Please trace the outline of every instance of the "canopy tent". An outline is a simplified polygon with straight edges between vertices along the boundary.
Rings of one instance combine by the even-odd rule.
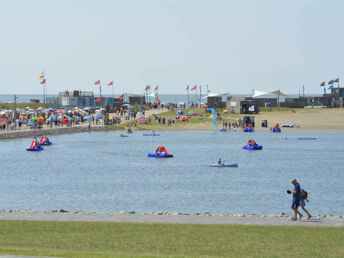
[[[253,97],[252,95],[253,98],[258,97],[264,95],[268,95],[269,93],[261,91],[255,90],[253,90]]]
[[[277,103],[279,107],[279,100],[280,96],[287,97],[287,95],[283,93],[279,90],[278,90],[271,92],[266,92],[255,90],[253,90],[253,96],[252,96],[253,98],[258,97],[264,95],[270,95],[268,94],[276,95],[277,97]]]
[[[204,99],[210,97],[220,97],[229,95],[229,93],[219,93],[221,94],[215,93],[209,93],[207,96],[203,97]]]

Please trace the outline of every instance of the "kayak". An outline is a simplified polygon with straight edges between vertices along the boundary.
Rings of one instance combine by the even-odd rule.
[[[280,133],[281,131],[281,129],[279,127],[276,131],[276,128],[273,128],[272,132],[275,133]]]
[[[37,147],[33,148],[27,148],[27,151],[41,151],[45,149],[43,147],[35,148]]]
[[[148,153],[148,157],[163,158],[172,158],[173,156],[171,153],[170,155],[164,154],[150,153]]]
[[[300,140],[315,140],[318,138],[306,137],[301,137],[296,139]]]
[[[120,134],[121,137],[128,137],[128,135]]]
[[[223,128],[223,129],[218,130],[221,132],[226,132],[226,129]]]
[[[49,146],[47,145],[52,145],[52,142],[47,142],[49,143],[43,143],[40,145]]]
[[[147,133],[143,134],[143,136],[160,136],[160,134],[150,134]]]
[[[250,128],[245,127],[244,130],[244,132],[254,132],[254,129],[252,127]]]
[[[249,145],[248,146],[244,146],[243,149],[250,150],[262,150],[263,148],[263,146],[259,145],[254,146],[254,147]]]
[[[212,164],[208,166],[212,167],[238,167],[238,163],[234,163],[230,164]]]

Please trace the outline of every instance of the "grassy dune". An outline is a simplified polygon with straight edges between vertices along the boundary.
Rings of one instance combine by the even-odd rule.
[[[197,257],[201,256],[210,257],[245,257],[249,256],[264,257],[290,257],[294,256],[303,257],[344,257],[344,227],[313,227],[222,225],[159,224],[137,223],[77,222],[7,221],[0,221],[1,234],[0,243],[0,254],[13,254],[46,256],[83,257],[109,257],[148,256]]]

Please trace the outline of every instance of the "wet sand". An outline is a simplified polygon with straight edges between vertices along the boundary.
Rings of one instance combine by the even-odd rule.
[[[93,222],[114,222],[137,223],[171,223],[194,224],[229,224],[252,225],[273,225],[296,226],[344,226],[344,216],[320,215],[315,216],[310,219],[304,218],[300,221],[290,221],[291,216],[284,214],[276,214],[256,215],[252,214],[248,215],[238,214],[212,214],[208,213],[196,214],[184,214],[176,212],[172,213],[155,212],[137,213],[133,211],[131,212],[106,213],[92,212],[70,211],[55,211],[43,212],[30,210],[20,211],[14,211],[0,211],[0,220],[16,220],[39,221],[70,221]]]

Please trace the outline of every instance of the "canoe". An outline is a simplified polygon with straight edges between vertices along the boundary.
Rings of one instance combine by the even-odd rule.
[[[259,145],[254,146],[254,147],[249,145],[248,146],[244,146],[243,149],[250,150],[262,150],[263,146]]]
[[[221,132],[226,132],[226,129],[223,128],[223,129],[218,130]]]
[[[300,140],[315,140],[318,138],[306,137],[301,137],[296,139]]]
[[[173,156],[171,153],[170,155],[164,154],[150,153],[148,153],[148,157],[163,158],[172,158]]]
[[[160,136],[160,134],[150,134],[147,133],[143,134],[143,136]]]
[[[120,134],[121,137],[128,137],[128,135]]]
[[[27,148],[27,151],[41,151],[45,149],[42,147],[38,147],[40,148]]]
[[[47,142],[49,143],[42,143],[41,145],[45,146],[52,145],[52,142]]]
[[[238,163],[234,163],[230,164],[212,164],[208,166],[212,167],[238,167]]]

